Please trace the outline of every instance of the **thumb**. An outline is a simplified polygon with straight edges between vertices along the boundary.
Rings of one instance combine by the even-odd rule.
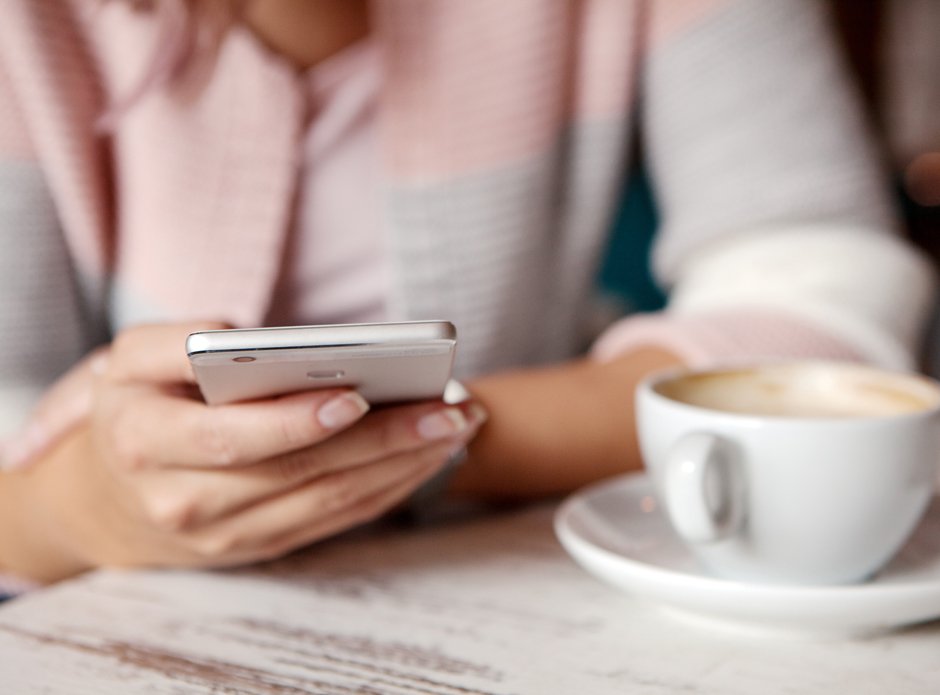
[[[7,470],[19,470],[27,467],[56,444],[86,418],[90,411],[95,378],[106,369],[110,348],[104,346],[91,352],[69,370],[48,390],[21,429],[0,443],[0,468]]]

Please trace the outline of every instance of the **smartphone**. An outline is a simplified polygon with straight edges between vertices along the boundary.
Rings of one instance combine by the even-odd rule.
[[[326,387],[353,387],[369,402],[375,404],[441,398],[451,374],[456,348],[456,328],[448,321],[414,321],[361,324],[345,324],[203,331],[190,334],[186,342],[186,350],[204,398],[208,404],[220,404],[261,398]]]

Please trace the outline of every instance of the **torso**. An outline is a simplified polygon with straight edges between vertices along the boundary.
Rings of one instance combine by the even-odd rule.
[[[389,255],[382,223],[377,126],[378,94],[382,68],[376,46],[367,38],[309,69],[301,80],[307,91],[310,117],[300,146],[302,156],[293,218],[278,282],[265,323],[269,325],[289,325],[372,322],[386,320],[389,288]]]
[[[247,3],[241,20],[270,48],[302,70],[312,68],[335,54],[365,38],[369,32],[368,0],[252,0]]]

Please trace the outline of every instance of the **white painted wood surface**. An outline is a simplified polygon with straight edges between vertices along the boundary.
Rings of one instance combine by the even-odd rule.
[[[287,559],[248,570],[224,572],[97,572],[0,606],[0,693],[130,694],[135,693],[379,693],[393,695],[676,693],[772,694],[777,693],[940,693],[940,622],[861,641],[796,641],[725,631],[683,621],[601,584],[578,568],[557,544],[551,529],[552,507],[537,508],[433,527],[382,529],[338,539]]]

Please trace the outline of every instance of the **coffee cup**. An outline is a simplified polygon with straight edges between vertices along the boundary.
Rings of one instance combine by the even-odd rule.
[[[897,553],[922,517],[933,494],[940,449],[940,384],[924,377],[848,363],[826,362],[789,362],[699,371],[683,371],[655,375],[642,382],[637,393],[638,432],[642,454],[660,503],[675,530],[706,570],[719,577],[750,582],[820,585],[856,583],[870,578]]]

